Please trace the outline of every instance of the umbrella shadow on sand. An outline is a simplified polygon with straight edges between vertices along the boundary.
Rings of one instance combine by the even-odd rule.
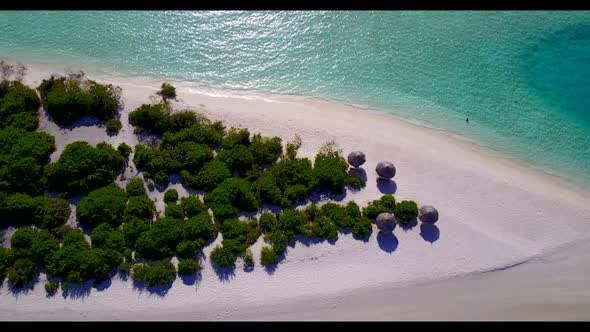
[[[392,253],[397,249],[399,242],[396,236],[392,233],[386,234],[380,231],[377,235],[377,241],[380,248],[384,251],[390,253]]]
[[[420,227],[420,236],[426,241],[432,243],[438,240],[440,236],[440,231],[436,225],[426,223],[422,223]]]
[[[378,178],[376,181],[378,190],[383,194],[394,194],[397,190],[397,186],[396,182],[392,180],[388,180],[380,179]]]

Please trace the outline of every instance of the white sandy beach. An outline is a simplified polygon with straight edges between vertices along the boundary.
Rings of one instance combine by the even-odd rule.
[[[335,139],[345,155],[354,150],[364,151],[368,161],[362,166],[367,174],[367,187],[358,192],[348,191],[343,201],[354,200],[362,206],[386,193],[395,193],[397,200],[414,199],[421,205],[434,205],[441,215],[436,229],[423,229],[420,223],[408,231],[396,226],[394,239],[380,239],[376,226],[368,242],[357,241],[349,234],[340,234],[337,243],[297,244],[288,248],[286,257],[271,274],[258,263],[262,238],[252,247],[256,262],[254,271],[245,272],[239,259],[234,275],[222,278],[217,275],[207,257],[222,236],[204,250],[205,258],[200,278],[193,283],[177,278],[164,296],[134,289],[132,282],[115,277],[107,289],[90,291],[77,297],[46,297],[43,275],[32,291],[14,294],[5,281],[0,290],[0,320],[377,320],[463,320],[590,319],[590,291],[585,283],[590,271],[590,192],[568,181],[540,172],[492,151],[438,130],[421,127],[385,114],[318,99],[288,96],[260,96],[219,93],[187,83],[176,83],[179,101],[175,108],[189,108],[232,126],[246,127],[253,133],[282,137],[285,142],[298,133],[304,141],[298,155],[312,158],[324,142]],[[162,82],[139,78],[97,77],[89,74],[89,78],[122,86],[126,106],[121,117],[123,128],[118,136],[109,137],[103,128],[81,126],[70,130],[59,129],[43,115],[39,129],[55,136],[58,149],[51,158],[56,160],[66,144],[83,139],[94,144],[103,140],[116,145],[123,142],[135,147],[137,140],[127,119],[128,113],[143,103],[148,103]],[[380,160],[391,160],[396,166],[395,186],[377,186],[375,167]],[[34,87],[53,71],[42,67],[31,70],[25,81]],[[162,193],[152,192],[159,210],[163,210]],[[187,194],[180,184],[171,184],[183,196]],[[135,167],[125,177],[136,175]]]

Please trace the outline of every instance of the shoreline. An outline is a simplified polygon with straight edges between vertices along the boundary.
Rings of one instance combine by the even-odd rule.
[[[244,98],[240,96],[212,96],[191,90],[190,83],[176,85],[180,101],[175,104],[175,109],[188,107],[228,126],[240,125],[255,133],[282,137],[284,142],[297,133],[303,138],[300,156],[312,157],[324,142],[334,139],[346,153],[359,149],[367,153],[367,188],[357,192],[348,191],[343,202],[351,199],[362,205],[381,196],[385,192],[393,191],[398,200],[410,198],[421,204],[431,204],[438,208],[442,217],[437,226],[437,238],[432,238],[418,226],[406,231],[396,227],[394,244],[378,238],[375,228],[367,243],[353,240],[351,234],[340,234],[336,244],[323,243],[307,245],[298,242],[288,249],[287,257],[272,274],[259,265],[259,251],[264,241],[260,238],[252,247],[257,264],[253,272],[244,272],[239,261],[234,276],[224,282],[215,272],[208,259],[209,254],[220,238],[204,249],[206,259],[200,280],[193,285],[187,285],[177,278],[164,298],[139,292],[128,282],[114,278],[109,288],[103,291],[93,289],[81,300],[60,297],[46,298],[41,282],[28,294],[14,296],[5,283],[0,290],[0,320],[116,318],[165,319],[167,314],[183,319],[256,319],[257,315],[270,315],[274,303],[292,304],[310,297],[321,297],[330,302],[333,297],[350,300],[350,292],[361,293],[370,289],[399,289],[404,285],[410,294],[421,285],[452,281],[464,277],[485,277],[492,271],[513,271],[586,240],[590,231],[590,195],[588,191],[506,159],[473,143],[463,142],[435,129],[419,126],[388,114],[306,97]],[[65,144],[84,139],[94,144],[103,139],[112,144],[124,141],[133,146],[138,142],[127,120],[128,113],[147,101],[163,81],[100,77],[87,73],[90,79],[122,86],[125,108],[121,113],[123,128],[119,135],[108,137],[104,129],[95,126],[60,129],[42,114],[39,129],[55,135],[58,148],[52,159],[59,155]],[[394,188],[383,188],[375,184],[374,167],[379,160],[392,160],[398,169]],[[393,311],[404,307],[404,301],[382,299],[372,304]],[[49,74],[31,69],[24,81],[29,84]],[[163,210],[162,192],[150,192],[150,199],[158,198],[157,209]],[[370,309],[359,307],[358,317],[370,317]],[[304,306],[297,315],[287,316],[282,319],[302,319]],[[187,192],[177,183],[172,185],[182,197]],[[47,304],[57,312],[43,311]],[[155,308],[162,310],[157,315],[150,311]],[[257,313],[252,307],[266,308]],[[345,309],[337,313],[345,317]]]
[[[341,116],[344,111],[349,116],[368,117],[380,120],[390,121],[398,125],[408,126],[418,130],[424,130],[439,134],[451,143],[464,145],[464,147],[493,159],[498,160],[510,167],[514,167],[520,171],[527,172],[536,177],[544,177],[556,184],[575,188],[579,194],[590,194],[590,183],[576,181],[576,175],[551,171],[498,149],[472,138],[458,134],[444,128],[440,128],[428,123],[402,117],[384,110],[380,110],[367,106],[357,105],[340,100],[331,99],[327,97],[297,95],[293,94],[277,94],[258,91],[235,89],[222,89],[199,83],[174,79],[164,79],[143,75],[132,75],[128,76],[116,75],[107,75],[92,71],[84,71],[87,77],[103,83],[112,83],[116,85],[127,85],[154,89],[158,89],[161,82],[169,82],[176,86],[177,90],[184,89],[192,94],[220,98],[239,98],[247,100],[258,100],[281,103],[302,103],[321,108],[323,112],[332,111],[336,116]],[[64,74],[69,66],[64,66],[63,70],[55,67],[50,64],[42,64],[26,65],[30,72],[33,72],[35,82],[39,82],[53,73]],[[185,105],[190,109],[192,105]]]

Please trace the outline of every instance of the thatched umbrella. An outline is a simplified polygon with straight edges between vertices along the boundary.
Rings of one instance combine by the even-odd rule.
[[[365,163],[366,161],[365,155],[363,152],[359,151],[353,151],[347,156],[348,163],[354,167],[358,167]]]
[[[390,213],[386,212],[384,213],[380,213],[376,218],[376,224],[379,230],[384,233],[392,233],[396,225],[396,222],[394,216]]]
[[[434,207],[430,206],[421,206],[419,210],[419,218],[422,222],[434,224],[438,219],[438,212]]]
[[[380,161],[376,167],[376,171],[380,179],[387,180],[388,180],[394,177],[396,173],[396,169],[393,163],[385,161]]]

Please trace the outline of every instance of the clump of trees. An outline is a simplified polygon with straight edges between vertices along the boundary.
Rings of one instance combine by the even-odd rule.
[[[168,189],[165,193],[163,199],[165,203],[176,203],[178,199],[178,193],[176,189]]]
[[[88,142],[79,141],[67,145],[61,155],[58,161],[50,164],[45,167],[45,171],[49,190],[59,192],[67,197],[79,194],[83,194],[108,185],[114,181],[117,175],[125,165],[126,158],[109,144],[104,142],[98,143],[96,147],[92,147]]]
[[[278,258],[276,252],[272,249],[266,246],[263,246],[261,250],[261,264],[265,266],[269,266],[276,263]]]
[[[45,172],[44,167],[49,161],[49,157],[55,150],[55,141],[53,136],[43,132],[28,132],[23,129],[9,127],[0,130],[0,190],[4,192],[13,193],[25,193],[31,195],[38,195],[43,193],[45,186]]]
[[[184,258],[192,257],[208,242],[216,238],[218,230],[216,225],[207,212],[202,212],[186,220],[168,216],[158,219],[152,224],[148,225],[147,229],[140,233],[135,242],[136,256],[150,259],[160,259],[177,255]]]
[[[47,282],[44,287],[48,295],[52,295],[56,293],[58,288],[58,284],[54,282]]]
[[[418,209],[417,204],[413,201],[404,200],[396,204],[393,212],[398,222],[402,224],[408,224],[410,220],[415,219],[418,215]]]
[[[210,206],[213,212],[214,216],[220,220],[223,220],[237,215],[240,210],[252,212],[257,210],[259,206],[256,197],[252,191],[250,183],[246,180],[235,178],[228,178],[213,190],[205,195],[204,200],[207,205]]]
[[[168,83],[162,83],[161,88],[157,93],[159,95],[164,99],[162,100],[175,99],[176,97],[176,91],[175,87]]]
[[[181,275],[190,275],[194,274],[198,271],[201,270],[201,266],[193,259],[184,259],[178,263],[178,274]]]
[[[143,282],[145,281],[148,286],[152,287],[154,286],[170,284],[174,280],[176,276],[176,267],[171,263],[170,258],[166,258],[159,261],[154,264],[138,264],[133,267],[132,275],[132,279],[136,282]]]
[[[363,215],[371,219],[375,219],[380,213],[384,213],[386,212],[393,213],[396,204],[394,195],[388,194],[384,194],[380,199],[374,200],[367,205],[367,206],[363,208]]]
[[[348,174],[348,163],[342,156],[342,150],[338,149],[334,142],[328,142],[323,146],[315,157],[313,173],[318,187],[325,187],[330,189],[333,194],[342,194],[345,185],[349,185],[358,188],[365,188],[365,181],[361,179]]]
[[[46,265],[47,272],[50,277],[59,277],[64,279],[70,283],[82,283],[88,280],[93,279],[101,280],[109,277],[112,271],[116,268],[124,261],[125,253],[124,242],[122,243],[119,229],[113,228],[109,225],[105,223],[94,229],[90,239],[94,238],[95,243],[91,246],[85,238],[81,230],[77,229],[67,229],[65,233],[62,246],[51,254]]]
[[[126,190],[127,196],[131,197],[136,196],[145,196],[146,192],[143,179],[139,178],[140,177],[136,177],[129,180],[126,186]]]
[[[106,121],[106,129],[108,133],[113,134],[118,134],[118,133],[122,128],[122,123],[117,119],[110,119]]]
[[[38,110],[40,105],[40,101],[34,90],[18,81],[1,80],[0,83],[0,129],[11,127],[19,128],[28,131],[33,131],[37,129],[39,123],[38,114]]]
[[[123,217],[127,203],[127,196],[124,190],[113,183],[105,187],[97,189],[91,192],[78,202],[76,213],[76,217],[79,224],[88,227],[94,227],[104,222],[109,224],[114,227],[119,226],[123,221]]]
[[[41,97],[41,102],[44,108],[57,124],[63,126],[69,125],[85,116],[94,116],[103,121],[116,118],[123,105],[121,97],[122,89],[111,84],[105,85],[93,81],[86,78],[83,72],[79,72],[67,76],[55,75],[43,80],[37,88]]]
[[[261,233],[256,219],[253,219],[248,222],[233,218],[223,220],[221,227],[221,232],[223,236],[222,244],[214,249],[211,255],[211,260],[218,266],[223,267],[234,266],[238,255],[242,253],[257,240]]]
[[[36,225],[43,229],[52,230],[57,228],[66,223],[70,216],[71,211],[68,200],[60,199],[56,199],[45,196],[41,196],[31,197],[25,194],[18,193],[9,195],[0,192],[0,220],[22,225]]]

